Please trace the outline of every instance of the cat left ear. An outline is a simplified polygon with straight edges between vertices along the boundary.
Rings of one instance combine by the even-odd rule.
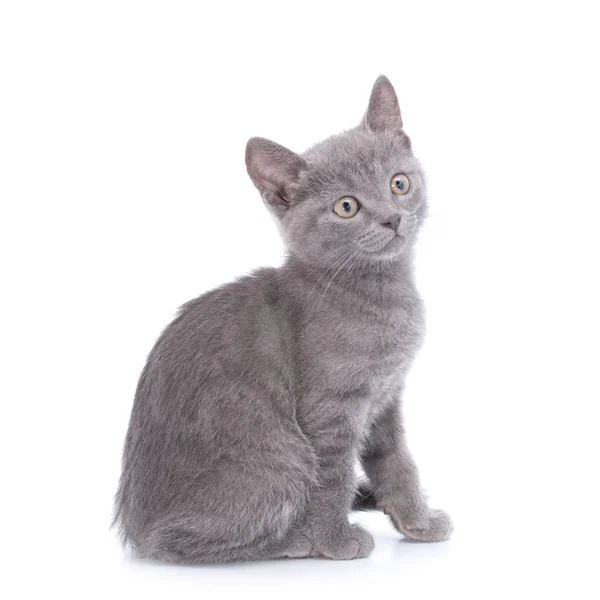
[[[287,207],[292,203],[292,191],[299,178],[300,174],[307,166],[303,158],[282,146],[264,138],[255,137],[248,141],[246,149],[246,164],[249,175],[255,185],[259,190],[265,201],[272,205]]]
[[[374,132],[395,131],[401,130],[403,125],[400,110],[399,103],[394,89],[390,81],[384,75],[380,75],[373,86],[367,111],[363,119],[363,125]]]

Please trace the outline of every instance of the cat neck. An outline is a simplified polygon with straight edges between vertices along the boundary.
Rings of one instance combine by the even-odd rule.
[[[291,274],[298,285],[309,291],[305,299],[308,303],[314,296],[327,297],[329,302],[335,302],[349,296],[380,305],[396,305],[399,298],[407,293],[411,295],[416,294],[413,272],[412,248],[408,250],[396,260],[379,263],[368,261],[344,265],[312,264],[303,258],[292,254],[288,255],[283,269]]]

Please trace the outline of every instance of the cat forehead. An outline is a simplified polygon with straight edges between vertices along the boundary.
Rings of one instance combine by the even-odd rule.
[[[419,164],[413,155],[409,138],[402,132],[390,134],[377,134],[361,130],[352,130],[329,138],[314,146],[303,155],[311,167],[309,177],[313,183],[324,185],[338,181],[357,183],[373,179],[377,180],[384,176],[386,177],[396,172],[409,172],[419,170]]]

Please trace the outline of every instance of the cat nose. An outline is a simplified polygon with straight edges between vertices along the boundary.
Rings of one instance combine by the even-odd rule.
[[[389,217],[383,224],[386,227],[388,227],[397,232],[402,218],[400,214],[394,214]]]

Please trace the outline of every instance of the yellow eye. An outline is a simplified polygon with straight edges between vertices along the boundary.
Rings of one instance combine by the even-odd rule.
[[[391,182],[391,188],[392,192],[396,195],[403,195],[408,192],[410,187],[410,183],[408,178],[405,174],[398,173],[392,177]]]
[[[358,201],[354,198],[349,196],[345,196],[336,201],[333,207],[333,211],[339,216],[343,218],[348,218],[352,217],[356,215],[360,207]]]

